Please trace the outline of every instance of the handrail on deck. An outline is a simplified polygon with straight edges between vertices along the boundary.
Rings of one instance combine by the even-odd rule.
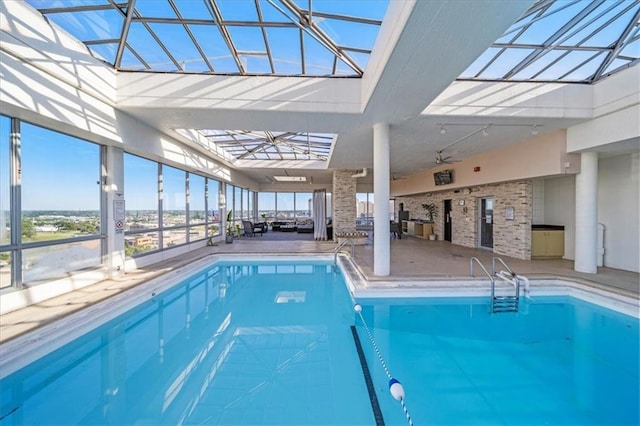
[[[348,238],[347,238],[340,243],[334,251],[334,267],[337,266],[337,256],[340,250],[348,243],[351,245],[351,253],[350,253],[352,258],[355,257],[355,243],[352,239]]]
[[[497,261],[502,264],[502,265],[506,270],[507,272],[513,276],[517,275],[506,265],[506,263],[499,257],[493,257],[492,260],[492,275],[496,275],[497,274],[496,269],[496,261]]]
[[[493,282],[493,277],[487,270],[477,257],[472,257],[470,260],[470,273],[473,278],[475,276],[474,271],[474,261],[478,264],[491,281]]]

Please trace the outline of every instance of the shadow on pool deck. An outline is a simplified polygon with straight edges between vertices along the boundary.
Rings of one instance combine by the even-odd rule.
[[[1,343],[120,293],[162,274],[188,264],[209,255],[219,253],[245,253],[266,254],[287,253],[332,254],[337,244],[333,242],[305,240],[270,241],[264,238],[239,238],[230,244],[220,243],[214,246],[203,247],[181,256],[136,270],[120,278],[106,281],[0,316],[0,339]],[[377,278],[373,273],[373,245],[369,239],[368,244],[355,247],[355,262],[367,279],[374,282],[382,280],[395,282],[437,279],[470,278],[470,258],[477,257],[489,270],[494,254],[488,250],[468,248],[441,241],[430,241],[409,237],[391,240],[391,253],[390,276]],[[530,278],[569,278],[638,298],[640,286],[640,274],[608,268],[599,268],[598,274],[586,274],[573,271],[573,261],[558,259],[525,261],[504,256],[500,256],[513,271]],[[482,271],[476,270],[476,276],[482,276]]]

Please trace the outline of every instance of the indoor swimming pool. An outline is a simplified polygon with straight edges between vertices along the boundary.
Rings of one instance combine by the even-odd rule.
[[[331,259],[291,258],[247,262],[222,259],[203,267],[163,292],[150,291],[139,305],[9,375],[0,367],[0,425],[55,424],[310,424],[326,425],[407,424],[407,414],[389,392],[387,371],[403,384],[406,406],[414,424],[638,424],[638,319],[570,297],[540,297],[522,302],[520,313],[490,315],[488,298],[360,298],[361,315],[357,313],[342,272],[334,268]],[[364,371],[368,371],[376,399],[369,395]]]

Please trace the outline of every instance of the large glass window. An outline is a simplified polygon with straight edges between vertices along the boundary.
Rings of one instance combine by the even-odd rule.
[[[23,250],[22,259],[22,271],[24,283],[32,284],[56,278],[61,278],[67,276],[70,271],[76,271],[94,267],[98,267],[101,263],[101,241],[98,239],[46,246]]]
[[[227,218],[229,218],[228,213],[229,211],[233,212],[234,200],[234,194],[235,188],[233,185],[227,184],[226,185],[225,201],[225,205],[227,212]],[[236,213],[232,213],[232,218],[231,216],[232,221],[235,214]]]
[[[356,193],[357,208],[356,227],[360,229],[371,229],[373,226],[374,204],[374,193]]]
[[[275,200],[276,200],[274,192],[259,192],[258,195],[258,214],[263,221],[268,221],[270,222],[275,220],[276,209]]]
[[[21,194],[22,206],[22,242],[27,242],[71,238],[81,235],[99,234],[100,220],[100,150],[98,145],[32,125],[23,123],[21,127],[21,144],[22,178]]]
[[[210,213],[209,220],[209,237],[221,234],[220,221],[221,223],[220,208],[220,182],[211,179],[207,179],[207,184],[208,188],[207,199],[208,208]]]
[[[159,248],[158,190],[158,163],[125,153],[124,158],[124,181],[126,214],[125,229],[125,251],[128,256],[149,252]]]
[[[195,174],[189,174],[189,241],[194,241],[205,238],[207,237],[205,225],[206,221],[205,190],[205,178]]]
[[[0,246],[11,244],[11,229],[10,214],[11,210],[10,201],[10,144],[11,122],[8,117],[0,116]],[[0,251],[0,289],[11,286],[11,277],[12,255],[11,251]]]
[[[241,218],[247,218],[243,214],[242,205],[242,201],[243,190],[239,187],[235,187],[234,192],[234,222],[241,223]]]
[[[248,190],[247,193],[247,218],[252,221],[255,221],[253,205],[254,193],[253,191]]]
[[[0,246],[11,244],[10,202],[10,164],[11,160],[10,151],[10,144],[11,122],[8,117],[0,116]],[[6,269],[3,262],[8,262],[8,259],[4,259],[0,256],[0,268]]]
[[[294,219],[295,215],[294,193],[290,193],[278,192],[276,194],[277,208],[276,219],[279,220]]]
[[[295,218],[310,218],[312,213],[312,193],[308,193],[297,192],[295,195]]]
[[[205,223],[206,216],[205,205],[205,178],[195,174],[189,174],[189,224],[192,225],[203,223]]]
[[[186,179],[186,172],[169,166],[162,165],[163,187],[163,213],[162,224],[163,228],[168,228],[182,226],[186,225],[186,197],[185,193]]]

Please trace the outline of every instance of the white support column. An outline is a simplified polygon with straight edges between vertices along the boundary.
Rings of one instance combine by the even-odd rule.
[[[123,216],[123,203],[125,202],[124,185],[124,152],[122,148],[111,146],[107,146],[106,151],[106,197],[107,201],[106,210],[107,250],[107,256],[109,267],[109,272],[110,278],[115,278],[123,275],[125,271],[125,250],[124,227],[125,220]]]
[[[598,169],[598,152],[581,153],[581,172],[576,176],[575,199],[576,210],[575,227],[575,255],[574,270],[579,272],[592,273],[597,273],[597,213]]]
[[[379,276],[388,276],[390,273],[390,222],[389,209],[390,181],[389,138],[389,125],[385,123],[376,123],[373,129],[373,159],[374,193],[374,238],[373,242],[374,254],[374,275]]]

